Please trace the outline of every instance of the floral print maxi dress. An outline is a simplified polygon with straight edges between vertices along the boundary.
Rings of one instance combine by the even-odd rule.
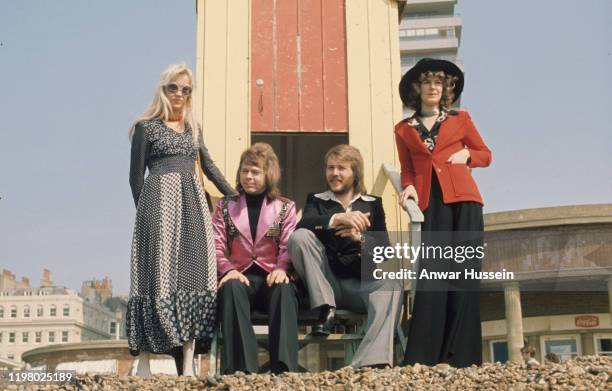
[[[195,162],[197,150],[192,141],[191,129],[187,128],[182,134],[168,127],[159,119],[140,122],[136,125],[132,142],[132,163],[130,173],[130,180],[137,209],[131,252],[131,285],[126,318],[129,348],[134,355],[141,351],[156,353],[165,353],[191,339],[211,341],[215,325],[216,307],[216,262],[211,219],[204,191],[195,173]],[[144,178],[145,167],[149,170],[148,177]]]

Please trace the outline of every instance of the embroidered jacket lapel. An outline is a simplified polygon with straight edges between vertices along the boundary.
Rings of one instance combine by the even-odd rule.
[[[255,245],[260,241],[274,222],[278,215],[280,211],[280,206],[281,202],[276,202],[275,200],[271,200],[268,204],[268,199],[266,196],[263,201],[261,209],[257,226],[257,230],[256,234]]]
[[[241,194],[239,198],[238,202],[230,202],[228,206],[230,217],[234,223],[239,232],[244,236],[251,245],[253,244],[252,236],[251,234],[248,215],[248,210],[246,204],[246,198],[244,194]]]

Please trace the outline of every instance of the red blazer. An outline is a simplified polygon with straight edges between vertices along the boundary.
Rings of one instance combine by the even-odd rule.
[[[289,271],[291,266],[287,246],[288,240],[296,225],[296,209],[293,201],[289,201],[289,205],[285,216],[284,223],[280,232],[275,224],[283,203],[280,199],[270,200],[266,197],[263,201],[257,227],[256,237],[254,241],[251,234],[245,195],[241,194],[227,204],[229,217],[238,231],[238,235],[233,239],[231,253],[228,255],[226,229],[221,206],[222,200],[219,200],[212,220],[214,233],[218,277],[221,277],[229,271],[235,269],[241,272],[255,263],[268,272],[278,268]],[[279,238],[279,245],[277,246],[274,236]]]
[[[441,124],[434,149],[430,152],[421,139],[417,130],[405,120],[395,125],[395,135],[399,158],[401,165],[401,182],[403,189],[411,184],[415,186],[419,199],[419,206],[422,211],[428,208],[431,186],[432,169],[435,169],[443,194],[443,200],[445,204],[463,201],[475,201],[483,204],[483,199],[471,174],[471,168],[478,167],[486,167],[491,163],[492,155],[490,151],[479,134],[468,113],[460,110],[455,116],[451,112]],[[452,164],[446,162],[450,155],[466,147],[470,153],[470,158],[467,164]]]

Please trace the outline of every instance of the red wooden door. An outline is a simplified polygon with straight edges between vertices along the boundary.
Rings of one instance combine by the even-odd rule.
[[[347,132],[346,49],[344,0],[253,0],[251,18],[251,132]]]

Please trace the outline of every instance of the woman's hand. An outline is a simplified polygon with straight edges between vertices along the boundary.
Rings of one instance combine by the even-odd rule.
[[[227,281],[232,280],[239,280],[239,281],[247,286],[250,286],[250,283],[246,276],[240,272],[236,270],[231,270],[223,276],[223,278],[219,281],[218,288],[219,290]]]
[[[467,164],[467,162],[470,157],[470,153],[468,149],[466,148],[461,149],[461,150],[454,153],[449,157],[447,161],[448,163],[457,164]]]
[[[266,279],[267,285],[270,287],[275,284],[288,283],[289,283],[289,279],[286,273],[283,269],[274,269],[273,271],[269,273]]]
[[[418,205],[418,196],[415,188],[413,185],[409,185],[400,193],[399,200],[398,200],[401,207],[404,208],[404,205],[408,198],[412,198]]]

